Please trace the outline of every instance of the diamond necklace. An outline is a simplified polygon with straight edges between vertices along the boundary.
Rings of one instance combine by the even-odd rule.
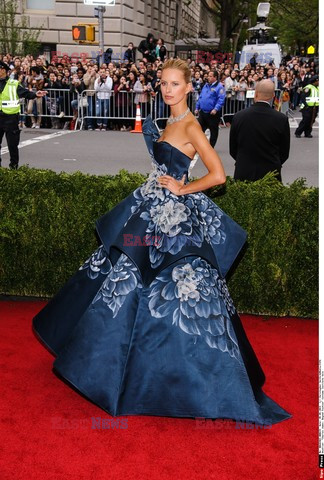
[[[189,106],[186,111],[182,114],[176,117],[170,116],[167,120],[167,125],[172,124],[183,119],[190,111],[190,110]]]

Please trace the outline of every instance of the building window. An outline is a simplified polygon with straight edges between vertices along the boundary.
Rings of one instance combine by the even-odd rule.
[[[28,10],[32,10],[51,11],[55,10],[55,0],[26,0],[26,9]]]

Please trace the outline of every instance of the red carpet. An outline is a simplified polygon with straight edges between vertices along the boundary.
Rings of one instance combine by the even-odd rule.
[[[0,301],[2,395],[1,393],[1,457],[0,480],[82,480],[120,479],[131,480],[211,480],[289,480],[310,480],[319,478],[317,437],[317,410],[318,400],[317,381],[318,347],[317,336],[318,322],[313,320],[264,318],[253,316],[241,316],[244,326],[267,377],[264,391],[292,414],[293,418],[277,424],[266,430],[244,429],[239,430],[229,423],[226,429],[224,424],[210,421],[211,428],[202,428],[197,420],[142,416],[126,416],[118,428],[108,428],[110,416],[74,391],[52,373],[53,356],[36,340],[31,328],[32,317],[43,307],[44,302],[14,301]],[[91,428],[92,416],[102,423],[95,429]]]

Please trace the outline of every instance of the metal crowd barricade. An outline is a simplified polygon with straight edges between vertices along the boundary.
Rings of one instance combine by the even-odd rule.
[[[83,129],[85,123],[90,124],[95,120],[100,124],[108,122],[111,120],[135,120],[136,114],[136,104],[134,103],[136,92],[131,92],[123,91],[115,93],[114,91],[106,92],[96,92],[98,91],[88,89],[83,91],[81,95],[79,95],[78,101],[79,123],[80,129]],[[145,118],[149,112],[150,101],[148,104],[147,108],[141,108],[142,117]]]
[[[42,112],[40,116],[45,118],[58,119],[73,118],[74,114],[73,109],[71,104],[72,100],[76,100],[76,107],[78,103],[78,98],[76,94],[71,94],[70,90],[66,89],[47,89],[47,95],[42,98]],[[28,111],[28,105],[30,101],[26,99],[22,99],[21,104],[21,117],[37,117],[36,98],[33,102],[31,111]]]
[[[71,93],[68,89],[47,89],[48,93],[43,99],[41,117],[52,118],[52,124],[55,119],[70,119],[76,116],[75,128],[83,129],[86,122],[88,126],[95,121],[100,124],[105,124],[112,120],[126,120],[135,122],[136,114],[136,105],[135,100],[136,92],[131,92],[123,91],[115,93],[114,91],[106,92],[97,92],[94,90],[85,90],[80,94]],[[145,119],[149,112],[158,126],[160,121],[164,122],[170,115],[170,108],[164,101],[160,92],[155,95],[148,95],[148,102],[139,102],[141,111],[141,118]],[[245,96],[244,100],[231,99],[227,97],[221,113],[221,121],[225,126],[226,118],[232,116],[239,111],[250,106],[254,100]],[[34,111],[27,111],[28,100],[21,103],[21,116],[37,116],[35,101],[33,107]],[[188,96],[188,105],[191,111],[195,111],[198,98],[197,92],[191,92]],[[282,90],[275,90],[274,108],[280,111],[282,102]],[[74,101],[73,108],[71,102]],[[108,98],[101,98],[103,96]]]
[[[227,95],[223,108],[222,106],[221,121],[225,126],[226,122],[226,118],[233,116],[239,111],[249,107],[254,103],[254,93],[249,95],[247,92],[250,90],[245,91],[244,100],[237,100],[236,95],[232,98]],[[282,92],[279,88],[275,90],[275,95],[273,103],[273,108],[281,112],[282,98]],[[255,92],[251,89],[250,92]]]
[[[226,122],[226,117],[230,117],[235,115],[235,114],[241,110],[243,110],[247,106],[246,102],[247,100],[251,100],[251,101],[248,106],[252,103],[253,103],[253,99],[248,99],[244,98],[243,100],[238,100],[237,98],[233,97],[226,97],[225,102],[222,108],[221,115],[221,121],[225,126]]]
[[[104,121],[115,120],[124,120],[135,121],[137,104],[140,104],[141,118],[145,119],[148,114],[151,114],[153,120],[157,122],[166,120],[170,114],[170,107],[164,103],[161,93],[154,95],[148,95],[148,102],[139,102],[135,103],[136,92],[131,92],[123,91],[116,93],[112,91],[107,93],[107,99],[100,99],[99,96],[103,92],[97,92],[94,90],[84,90],[79,97],[78,109],[79,115],[79,128],[83,129],[85,123],[90,124],[94,121],[100,124]],[[188,94],[188,105],[192,111],[194,111],[197,100],[193,94]]]
[[[234,116],[239,111],[249,107],[254,103],[254,90],[248,90],[244,95],[244,99],[240,100],[236,98],[226,98],[224,105],[222,108],[220,121],[225,125],[226,123],[226,117]],[[152,115],[153,119],[157,122],[167,119],[170,115],[170,107],[163,102],[162,96],[160,93],[154,97],[152,113],[154,111],[154,116]],[[188,105],[193,113],[196,108],[196,104],[199,97],[198,96],[197,92],[191,92],[188,96]],[[274,108],[280,111],[281,110],[282,96],[282,91],[278,89],[275,90]]]

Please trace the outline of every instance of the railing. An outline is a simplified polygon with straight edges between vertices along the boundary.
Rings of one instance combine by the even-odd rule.
[[[170,115],[170,107],[165,104],[160,93],[154,95],[123,91],[119,92],[97,92],[93,90],[85,90],[80,94],[72,93],[68,90],[62,89],[47,89],[48,93],[42,100],[41,111],[37,111],[38,107],[36,100],[22,102],[21,117],[41,117],[50,118],[54,129],[59,119],[75,119],[74,129],[82,129],[86,126],[94,126],[94,122],[106,126],[110,120],[120,120],[135,121],[137,104],[140,104],[141,118],[145,119],[149,113],[158,125],[159,121],[165,121]],[[254,91],[242,96],[242,100],[227,95],[221,114],[221,123],[226,124],[226,120],[241,110],[250,106],[254,101]],[[198,92],[191,92],[187,99],[190,110],[194,113],[198,97]],[[282,91],[276,89],[273,108],[280,111],[282,106]],[[292,112],[289,108],[286,114],[290,116]]]
[[[80,124],[80,129],[82,129],[85,122],[89,124],[91,121],[96,120],[100,123],[108,119],[125,120],[134,120],[136,116],[136,105],[140,104],[141,118],[146,118],[147,114],[151,114],[153,119],[157,122],[168,118],[170,114],[170,107],[164,103],[161,94],[154,95],[123,91],[109,94],[103,94],[108,98],[99,98],[103,93],[92,90],[84,90],[79,98]],[[195,106],[194,95],[190,95],[188,99],[188,105],[192,111]]]
[[[134,102],[135,94],[136,93],[123,91],[116,94],[113,92],[97,92],[94,90],[84,90],[77,101],[79,101],[78,105],[80,129],[82,129],[86,122],[88,126],[92,124],[93,120],[96,120],[98,124],[107,124],[108,120],[118,119],[123,120],[134,120],[136,116],[136,106]],[[143,105],[144,118],[149,113],[149,105]]]
[[[228,91],[224,105],[222,109],[221,121],[224,125],[226,118],[230,117],[234,115],[238,112],[250,106],[254,103],[254,90],[248,90],[245,92],[243,92],[242,99],[238,99],[236,94],[232,96]],[[279,111],[281,110],[282,102],[282,91],[278,89],[275,92],[275,96],[273,102],[273,108]]]
[[[31,118],[36,120],[38,117],[51,119],[52,127],[56,127],[59,124],[54,120],[63,119],[70,119],[74,117],[77,118],[78,114],[77,112],[79,103],[78,94],[72,93],[67,89],[47,89],[48,94],[41,99],[27,100],[21,99],[21,118],[31,117]]]

